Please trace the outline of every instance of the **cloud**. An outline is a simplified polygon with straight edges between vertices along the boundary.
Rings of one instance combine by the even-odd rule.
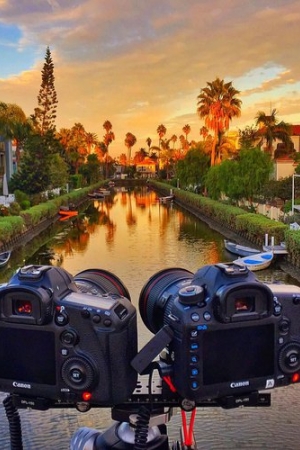
[[[300,80],[300,65],[298,54],[300,39],[298,24],[300,9],[300,2],[290,0],[242,2],[238,0],[150,0],[146,2],[139,0],[25,0],[11,0],[4,2],[0,0],[0,23],[14,24],[21,30],[17,44],[23,53],[29,50],[28,65],[13,77],[0,80],[0,100],[17,103],[30,115],[36,105],[46,47],[50,46],[55,67],[56,87],[59,101],[57,127],[70,127],[76,122],[81,122],[88,131],[95,132],[101,137],[104,132],[102,125],[107,118],[112,122],[116,138],[111,147],[118,154],[124,150],[124,136],[129,130],[139,138],[136,147],[145,145],[144,140],[149,136],[155,138],[157,126],[163,122],[172,133],[181,134],[183,126],[188,122],[192,128],[191,138],[198,139],[202,124],[197,115],[197,96],[208,81],[214,80],[217,76],[233,83],[234,87],[241,91],[242,104],[242,118],[232,123],[233,128],[254,118],[259,105],[273,104],[289,118],[289,105],[294,118],[298,107],[300,120],[300,98],[292,94]]]

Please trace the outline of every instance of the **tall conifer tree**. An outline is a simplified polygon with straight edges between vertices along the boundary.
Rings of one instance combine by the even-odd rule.
[[[55,130],[56,109],[58,103],[57,96],[54,83],[55,82],[54,71],[54,65],[52,59],[51,53],[49,47],[47,47],[45,57],[45,61],[42,72],[42,81],[38,97],[38,107],[34,111],[33,119],[37,130],[43,136],[47,131],[51,130]]]

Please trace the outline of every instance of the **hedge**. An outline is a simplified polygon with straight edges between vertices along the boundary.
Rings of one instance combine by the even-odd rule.
[[[270,219],[264,215],[252,213],[247,213],[244,209],[213,200],[203,196],[175,188],[171,188],[176,198],[183,207],[186,206],[190,210],[194,210],[200,213],[204,216],[215,221],[256,245],[260,247],[264,246],[265,233],[274,238],[275,243],[285,242],[288,252],[287,259],[296,267],[300,268],[300,231],[290,230],[287,224]],[[163,195],[170,195],[170,185],[163,183],[151,180],[150,184]]]

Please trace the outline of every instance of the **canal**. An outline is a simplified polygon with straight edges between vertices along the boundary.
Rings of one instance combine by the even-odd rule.
[[[9,265],[0,270],[0,283],[6,283],[19,266],[31,264],[49,264],[66,269],[74,276],[82,270],[99,268],[109,271],[119,278],[128,289],[132,302],[138,310],[139,293],[151,276],[166,268],[183,268],[193,272],[205,265],[228,261],[235,259],[224,250],[223,236],[210,228],[205,224],[172,204],[160,204],[156,192],[140,187],[131,191],[121,188],[117,189],[103,200],[90,200],[82,209],[77,217],[70,220],[55,223],[29,243],[14,250]],[[195,432],[199,448],[204,449],[293,449],[297,447],[300,436],[300,384],[275,390],[272,394],[272,406],[268,408],[242,408],[226,410],[215,407],[198,409]],[[23,433],[24,449],[68,449],[72,434],[80,427],[85,426],[103,430],[112,423],[110,409],[94,409],[86,413],[80,413],[74,409],[52,409],[45,411],[20,411]],[[270,268],[256,274],[262,282],[283,282],[287,284],[299,284],[280,269],[276,263]],[[2,404],[0,410],[0,449],[10,449],[8,424]],[[180,416],[176,411],[169,424],[170,442],[179,438]],[[152,336],[139,317],[138,324],[139,347],[143,346]]]

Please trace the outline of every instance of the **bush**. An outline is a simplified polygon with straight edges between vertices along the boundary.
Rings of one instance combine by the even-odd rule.
[[[9,210],[9,214],[13,216],[19,216],[20,214],[21,209],[21,205],[20,204],[16,202],[12,202],[11,204],[10,202]]]

